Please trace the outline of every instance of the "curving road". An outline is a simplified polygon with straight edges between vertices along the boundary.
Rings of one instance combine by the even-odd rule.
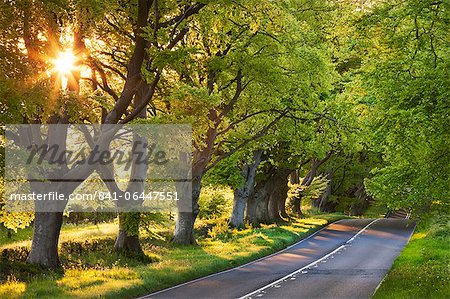
[[[142,298],[321,298],[370,298],[396,258],[408,241],[414,229],[414,225],[407,220],[401,219],[346,219],[331,224],[309,237],[277,253],[245,265],[199,279],[148,295]]]

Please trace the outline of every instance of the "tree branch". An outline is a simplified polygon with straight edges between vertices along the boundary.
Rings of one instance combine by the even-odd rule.
[[[287,112],[288,111],[285,111],[274,119],[274,120],[265,127],[258,133],[251,138],[244,141],[232,150],[222,155],[215,160],[206,167],[204,173],[205,173],[216,165],[221,161],[226,158],[229,157],[235,153],[239,150],[246,146],[251,142],[256,140],[266,135],[270,128],[274,126],[278,121],[284,117]]]

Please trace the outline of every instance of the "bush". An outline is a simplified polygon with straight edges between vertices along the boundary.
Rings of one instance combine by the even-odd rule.
[[[232,234],[229,228],[228,220],[224,218],[220,218],[222,219],[217,219],[216,224],[208,230],[208,235],[211,239],[216,240],[225,240],[229,239]]]
[[[96,224],[103,222],[109,222],[113,220],[117,217],[117,213],[113,212],[70,212],[69,214],[65,216],[65,223],[73,224],[77,225],[85,223],[89,223]]]
[[[219,218],[226,215],[230,213],[232,207],[233,197],[233,191],[229,188],[219,188],[205,187],[202,191],[199,200],[200,209],[199,218],[204,219],[208,219]]]
[[[69,269],[93,269],[102,270],[111,269],[115,267],[140,266],[159,261],[159,257],[152,252],[151,244],[147,243],[142,244],[145,254],[140,254],[125,252],[119,252],[114,249],[114,244],[115,240],[111,238],[105,238],[103,239],[97,239],[81,241],[70,241],[62,242],[60,246],[59,253],[61,268],[56,270],[51,270],[37,265],[25,263],[30,249],[26,247],[18,247],[3,249],[0,253],[0,282],[13,278],[19,281],[30,281],[35,277],[41,275],[58,275]]]
[[[434,217],[433,218],[431,222],[430,227],[430,228],[428,232],[427,237],[432,237],[444,239],[445,238],[449,238],[450,236],[450,217],[447,215],[442,215]]]
[[[3,249],[1,252],[1,261],[5,262],[8,261],[16,261],[25,262],[29,253],[29,249],[26,247],[20,246],[22,247],[9,248]]]
[[[368,203],[367,201],[359,199],[360,198],[352,197],[351,197],[342,196],[331,199],[336,202],[337,202],[337,207],[336,205],[335,211],[338,212],[343,213],[347,215],[356,216],[362,215],[365,210],[367,209]]]

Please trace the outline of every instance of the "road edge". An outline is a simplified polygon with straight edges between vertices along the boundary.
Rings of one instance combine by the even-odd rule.
[[[255,263],[271,257],[275,255],[283,252],[301,243],[306,241],[325,229],[329,226],[351,218],[344,218],[328,223],[321,228],[302,239],[290,245],[283,249],[257,259],[235,267],[201,277],[167,288],[139,297],[135,299],[146,299],[164,292],[178,288],[188,284],[203,280],[212,277],[239,269]]]
[[[298,274],[306,269],[311,267],[325,259],[344,248],[349,244],[358,236],[361,234],[373,224],[382,219],[384,218],[377,218],[372,221],[356,233],[353,237],[348,240],[342,245],[338,247],[332,251],[318,259],[303,267],[294,271],[287,275],[252,292],[238,298],[239,299],[245,299],[249,298],[254,295],[264,291],[264,290],[269,288],[277,284],[286,280],[294,275]]]
[[[393,263],[395,263],[395,261],[401,254],[409,243],[411,239],[415,232],[416,226],[417,228],[417,223],[414,223],[414,226],[406,244],[403,248],[402,250],[396,258],[395,258]],[[388,271],[384,276],[383,278],[377,286],[371,296],[371,298],[373,298],[375,294],[381,286],[385,280],[392,268],[393,264],[392,264],[391,268]]]

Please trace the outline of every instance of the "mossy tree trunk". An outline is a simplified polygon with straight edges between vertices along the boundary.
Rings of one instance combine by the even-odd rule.
[[[244,178],[244,182],[241,187],[237,188],[234,192],[234,198],[233,207],[230,218],[230,225],[234,227],[242,227],[244,224],[245,210],[249,196],[253,193],[255,183],[256,171],[261,161],[262,150],[257,150],[254,154],[252,163],[246,164],[242,172]]]

